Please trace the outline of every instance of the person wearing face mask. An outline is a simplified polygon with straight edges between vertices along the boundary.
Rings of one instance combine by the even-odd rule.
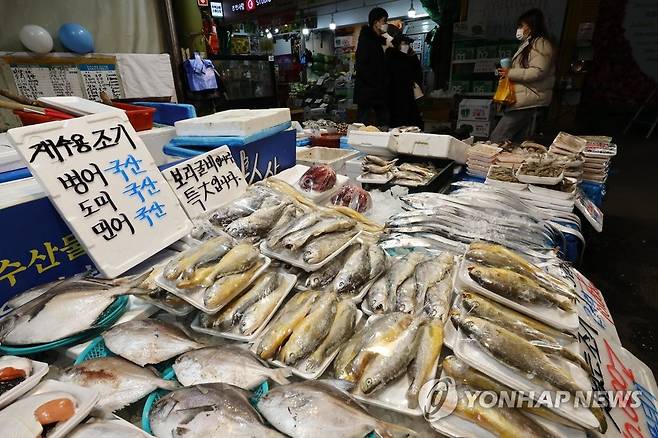
[[[386,37],[388,28],[387,20],[389,14],[382,8],[376,7],[369,12],[368,24],[362,27],[359,37],[356,51],[355,74],[354,102],[358,107],[357,118],[359,122],[366,124],[373,124],[373,114],[374,116],[374,124],[381,126],[388,126],[389,120],[389,114],[386,102],[386,94],[389,84],[389,76],[386,59],[385,52],[390,44]]]
[[[393,49],[386,51],[388,66],[391,77],[388,93],[388,102],[390,113],[390,127],[411,126],[417,126],[422,129],[422,119],[420,115],[414,94],[414,83],[422,84],[422,69],[418,58],[410,47],[413,40],[402,34],[396,27],[391,26],[389,33],[395,35],[392,40]]]
[[[512,59],[512,64],[509,69],[503,68],[497,70],[501,77],[507,76],[513,84],[516,102],[505,109],[501,119],[490,136],[491,141],[501,143],[508,140],[521,141],[529,125],[542,109],[551,105],[555,76],[554,50],[552,44],[549,40],[543,13],[538,9],[531,9],[520,16],[517,22],[516,38],[521,42],[519,47]]]

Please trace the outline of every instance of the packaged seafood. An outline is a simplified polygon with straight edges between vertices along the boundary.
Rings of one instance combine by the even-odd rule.
[[[333,188],[336,183],[336,173],[334,169],[326,165],[316,164],[309,168],[306,172],[300,179],[298,182],[299,187],[306,192],[312,191],[317,192],[324,192]]]
[[[12,402],[17,399],[37,385],[43,376],[47,374],[49,367],[46,363],[20,357],[7,355],[0,357],[0,409],[8,405]]]
[[[332,196],[330,201],[332,205],[339,205],[348,207],[360,213],[364,213],[370,208],[372,203],[370,195],[368,192],[358,187],[351,185],[344,185],[337,193]]]
[[[242,296],[235,299],[231,303],[218,313],[211,315],[203,313],[198,313],[191,325],[192,329],[197,332],[233,340],[245,342],[250,342],[257,338],[279,308],[295,285],[297,279],[296,275],[285,273],[277,273],[265,272]],[[269,280],[273,283],[266,284]],[[274,276],[273,280],[270,276]]]

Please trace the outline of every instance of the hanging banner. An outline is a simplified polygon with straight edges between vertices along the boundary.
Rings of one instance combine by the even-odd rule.
[[[92,115],[69,120],[16,128],[8,131],[10,141],[27,163],[29,169],[46,191],[52,202],[101,273],[108,277],[116,277],[186,235],[192,226],[174,193],[156,166],[146,147],[129,122],[125,113],[112,112]]]
[[[236,164],[228,146],[222,146],[206,153],[189,159],[175,166],[170,167],[163,171],[165,177],[176,194],[186,212],[190,218],[194,218],[202,214],[213,210],[237,198],[247,190],[247,184],[242,173]]]

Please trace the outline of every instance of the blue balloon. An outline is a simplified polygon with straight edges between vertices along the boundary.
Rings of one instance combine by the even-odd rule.
[[[65,23],[59,28],[58,35],[60,41],[65,48],[73,52],[81,54],[89,53],[94,51],[94,44],[93,37],[87,29],[79,24],[75,23]]]

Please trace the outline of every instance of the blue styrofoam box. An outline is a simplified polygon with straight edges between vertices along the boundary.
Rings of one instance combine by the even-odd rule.
[[[579,185],[583,191],[587,196],[597,207],[601,208],[606,192],[606,185],[604,184],[587,181],[582,181]]]
[[[227,145],[231,151],[236,163],[243,173],[249,184],[259,181],[294,166],[296,162],[296,134],[294,130],[283,130],[264,138],[245,143],[237,137],[184,137],[186,144],[182,144],[181,137],[174,139],[164,147],[163,151],[166,155],[185,158],[196,156],[223,145]],[[227,139],[233,139],[233,141],[224,141]]]
[[[156,123],[173,126],[176,121],[178,121],[196,117],[196,111],[194,105],[174,103],[154,102],[135,102],[136,105],[141,105],[157,109],[152,120]]]

